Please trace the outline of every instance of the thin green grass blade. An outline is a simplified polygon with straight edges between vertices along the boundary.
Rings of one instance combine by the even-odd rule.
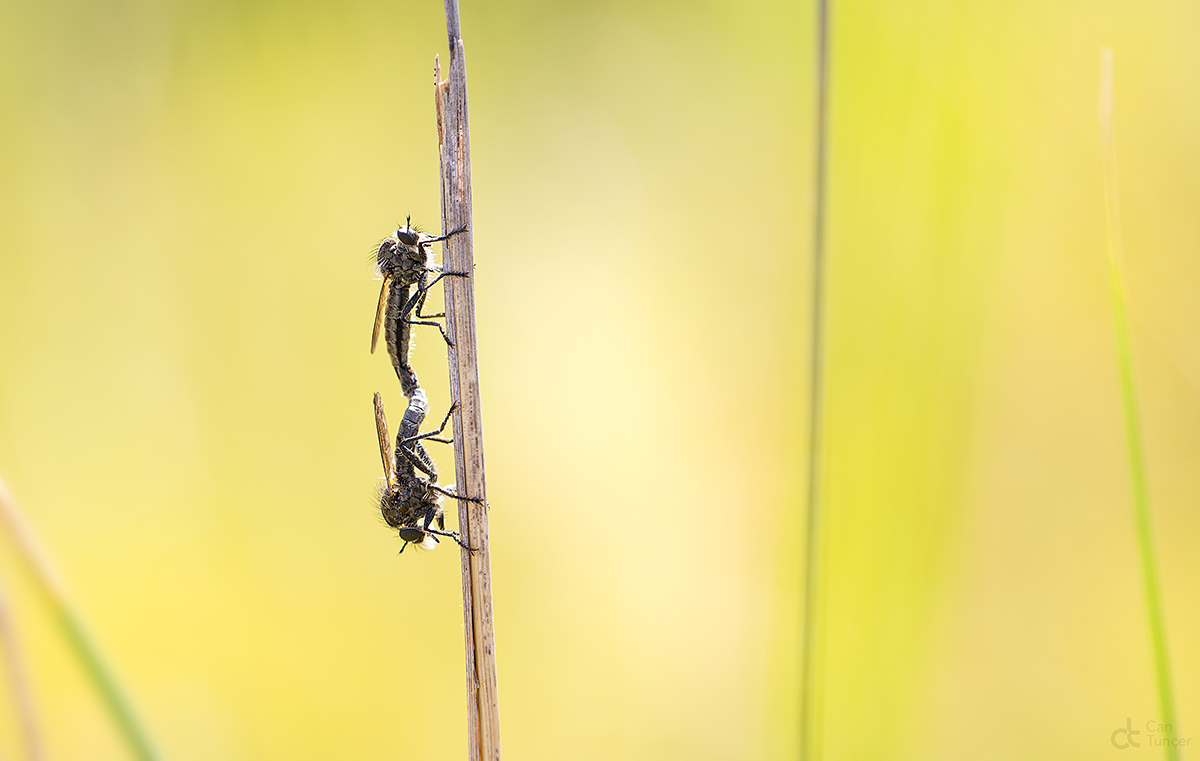
[[[814,761],[820,757],[820,725],[818,672],[819,594],[821,586],[821,531],[824,401],[824,268],[825,182],[827,147],[827,117],[829,0],[818,0],[817,39],[816,167],[814,178],[814,193],[810,392],[806,550],[801,654],[800,757],[801,761]]]
[[[129,700],[122,690],[111,668],[107,663],[77,610],[69,604],[62,604],[55,611],[55,617],[69,644],[76,654],[127,744],[139,761],[161,761],[162,757],[156,751]]]
[[[1163,607],[1158,580],[1156,552],[1152,533],[1139,408],[1135,381],[1134,362],[1127,310],[1127,287],[1123,268],[1124,260],[1116,168],[1115,143],[1112,124],[1112,49],[1105,46],[1101,52],[1100,103],[1099,113],[1108,239],[1108,265],[1121,386],[1121,393],[1138,551],[1152,644],[1160,709],[1165,727],[1163,743],[1168,761],[1176,761],[1182,757],[1176,742],[1178,735],[1163,617]]]
[[[72,650],[79,659],[120,734],[139,761],[160,761],[161,757],[155,749],[146,730],[119,684],[113,672],[87,628],[81,615],[66,593],[65,586],[51,561],[3,483],[0,479],[0,521],[11,536],[16,546],[33,571],[33,577]]]

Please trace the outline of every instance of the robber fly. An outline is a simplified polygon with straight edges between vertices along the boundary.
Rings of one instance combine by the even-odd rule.
[[[444,317],[444,313],[426,314],[422,312],[429,289],[445,276],[467,277],[469,273],[447,272],[434,262],[429,244],[443,241],[466,230],[461,228],[441,236],[432,236],[411,226],[411,216],[403,227],[398,227],[392,235],[382,240],[374,253],[376,271],[383,281],[372,335],[371,350],[373,354],[383,325],[389,354],[406,396],[417,386],[416,376],[409,363],[409,326],[415,324],[436,326],[449,347],[454,345],[437,318]],[[409,292],[415,284],[415,293]],[[412,313],[417,319],[410,319]]]
[[[452,406],[439,429],[422,434],[419,429],[427,410],[428,402],[423,390],[417,387],[411,397],[396,438],[394,453],[390,449],[390,441],[380,393],[374,393],[374,406],[378,440],[386,480],[379,497],[380,511],[388,526],[397,530],[404,543],[401,553],[410,543],[427,550],[437,546],[439,536],[450,537],[467,551],[476,551],[464,542],[458,532],[445,530],[442,496],[484,504],[482,500],[461,496],[436,485],[437,472],[431,459],[421,444],[422,440],[443,441],[439,437],[458,405]]]

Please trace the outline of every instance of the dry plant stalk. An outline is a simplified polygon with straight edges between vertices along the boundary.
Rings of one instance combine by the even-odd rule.
[[[456,489],[459,494],[486,501],[486,493],[474,305],[474,273],[469,128],[464,48],[460,33],[457,0],[445,0],[450,57],[449,76],[443,83],[439,61],[435,57],[435,98],[441,174],[443,232],[465,228],[465,233],[451,237],[443,243],[443,265],[446,271],[472,273],[471,277],[445,277],[446,327],[454,343],[449,349],[449,379],[452,398],[460,404],[460,412],[454,419]],[[487,510],[487,505],[459,500],[459,528],[465,540],[476,552],[461,551],[468,703],[469,756],[472,761],[497,761],[501,758]]]

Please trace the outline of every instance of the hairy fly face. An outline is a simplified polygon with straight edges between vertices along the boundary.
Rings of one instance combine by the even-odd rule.
[[[385,485],[382,489],[379,498],[380,513],[388,526],[397,530],[401,539],[407,543],[412,543],[423,549],[433,549],[440,542],[435,535],[426,529],[432,523],[436,522],[440,528],[444,526],[442,507],[435,493],[424,494],[425,489],[405,487],[422,485],[419,479],[407,484],[402,481],[389,488]]]
[[[402,285],[410,285],[418,282],[425,273],[432,270],[431,255],[425,243],[425,236],[417,230],[407,225],[396,229],[393,235],[380,241],[375,253],[375,268],[378,276],[395,280]]]

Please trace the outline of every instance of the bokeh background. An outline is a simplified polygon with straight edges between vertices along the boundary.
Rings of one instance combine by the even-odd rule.
[[[459,758],[466,748],[458,552],[405,552],[372,505],[379,466],[369,397],[381,390],[394,418],[404,406],[387,358],[366,352],[376,296],[371,246],[406,216],[436,230],[439,206],[431,63],[446,47],[441,3],[7,0],[0,4],[0,472],[36,526],[164,752],[172,759]],[[1200,737],[1200,514],[1200,256],[1200,5],[1176,2],[859,2],[834,2],[830,158],[827,513],[821,724],[825,759],[1094,758],[1113,753],[1111,731],[1158,718],[1134,542],[1107,285],[1096,101],[1099,47],[1113,45],[1118,159],[1150,483],[1182,737]],[[463,0],[474,160],[476,272],[504,750],[519,759],[782,759],[795,757],[805,468],[815,9],[809,3]],[[53,758],[124,759],[125,752],[11,547],[0,542],[0,585],[11,600]],[[415,361],[437,411],[448,404],[443,346],[422,333]],[[19,752],[10,697],[0,695],[0,755]]]

